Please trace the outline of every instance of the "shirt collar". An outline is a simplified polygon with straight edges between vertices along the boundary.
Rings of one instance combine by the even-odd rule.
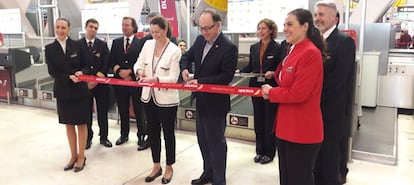
[[[323,36],[324,39],[327,39],[335,29],[336,27],[336,25],[333,26],[324,33]]]
[[[220,33],[214,38],[213,39],[212,41],[207,41],[206,39],[206,43],[211,45],[214,44],[218,37],[219,37]]]
[[[124,36],[124,40],[126,40],[126,38],[129,38],[129,42],[132,42],[133,38],[134,40],[135,35],[134,34],[128,37],[126,36]]]
[[[92,45],[95,41],[95,38],[94,38],[91,40],[86,39],[86,38],[85,36],[86,43],[92,42]]]

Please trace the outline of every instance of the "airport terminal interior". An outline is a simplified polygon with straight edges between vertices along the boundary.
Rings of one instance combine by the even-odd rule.
[[[128,142],[119,146],[115,146],[120,130],[120,119],[113,88],[109,92],[109,139],[114,145],[110,148],[102,146],[97,136],[93,137],[91,149],[86,150],[86,167],[79,173],[63,171],[64,164],[70,156],[64,125],[58,123],[56,99],[53,92],[54,80],[49,74],[45,59],[45,46],[55,40],[55,20],[59,17],[67,17],[71,22],[70,38],[76,40],[85,36],[84,22],[92,17],[100,21],[97,37],[105,41],[110,49],[114,39],[122,36],[122,17],[129,16],[135,18],[138,24],[136,37],[140,38],[149,34],[149,23],[146,18],[152,12],[159,12],[171,23],[174,37],[187,41],[187,49],[191,47],[200,31],[193,23],[204,9],[214,9],[224,18],[221,32],[238,47],[238,70],[248,64],[251,45],[259,41],[256,35],[256,24],[260,19],[269,18],[275,21],[279,29],[276,41],[280,42],[286,39],[282,26],[287,13],[298,7],[314,11],[317,0],[275,1],[271,0],[95,0],[20,0],[16,1],[0,1],[0,141],[2,148],[0,184],[14,185],[31,184],[56,184],[73,185],[77,184],[110,185],[161,184],[161,177],[150,183],[143,182],[152,169],[151,149],[137,151],[136,124],[133,113],[131,117],[131,129]],[[334,0],[340,16],[338,28],[352,37],[356,44],[355,96],[351,129],[349,136],[349,172],[346,183],[350,185],[414,185],[414,71],[414,0]],[[231,110],[226,117],[226,135],[228,146],[227,171],[227,185],[279,184],[278,158],[264,165],[252,162],[256,153],[253,111],[251,98],[247,96],[230,95]],[[180,91],[176,123],[176,160],[173,179],[170,184],[188,184],[202,173],[202,159],[195,130],[195,120],[196,110],[189,91]],[[249,81],[255,74],[235,73],[231,86],[249,86]],[[96,113],[93,113],[93,128],[96,134],[99,130]],[[161,165],[165,167],[165,151],[162,150]]]

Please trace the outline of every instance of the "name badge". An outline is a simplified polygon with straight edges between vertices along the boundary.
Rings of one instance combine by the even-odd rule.
[[[257,82],[265,82],[265,77],[263,76],[258,76],[257,78]]]

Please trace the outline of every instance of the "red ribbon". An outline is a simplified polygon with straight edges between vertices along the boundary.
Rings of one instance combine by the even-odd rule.
[[[211,93],[228,94],[232,94],[246,96],[251,96],[262,97],[261,88],[233,86],[209,84],[202,84],[192,85],[188,84],[168,83],[146,83],[135,81],[130,81],[113,78],[100,77],[87,75],[78,75],[79,80],[87,82],[95,82],[105,84],[138,87],[148,87],[165,88],[183,90],[187,90],[195,92],[206,92]]]

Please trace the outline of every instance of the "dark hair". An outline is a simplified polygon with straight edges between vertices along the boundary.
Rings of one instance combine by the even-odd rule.
[[[177,44],[178,43],[182,42],[186,44],[186,41],[182,39],[178,40]]]
[[[211,15],[212,19],[214,23],[218,22],[222,22],[221,16],[217,13],[217,11],[210,9],[206,9],[202,11],[201,16],[202,14],[206,14],[206,13]]]
[[[70,29],[70,23],[69,19],[68,19],[64,17],[60,17],[56,19],[56,22],[60,20],[65,21]]]
[[[257,25],[258,28],[260,24],[263,23],[272,31],[270,37],[273,39],[275,39],[277,36],[278,29],[276,24],[273,20],[266,18],[261,20],[260,20],[258,24]]]
[[[147,15],[146,20],[148,21],[153,18],[156,17],[163,16],[158,12],[151,12]]]
[[[91,23],[98,24],[99,26],[99,24],[97,20],[93,18],[91,18],[87,20],[85,24],[86,27],[89,23]]]
[[[167,35],[168,38],[170,38],[172,34],[172,29],[169,23],[164,17],[160,16],[157,16],[153,18],[152,19],[150,23],[152,25],[157,25],[162,29],[167,31],[166,35]]]
[[[336,14],[336,17],[338,20],[336,24],[336,26],[338,26],[340,22],[340,15],[338,11]]]
[[[136,20],[132,17],[123,17],[123,21],[124,20],[128,19],[131,20],[131,24],[133,28],[134,28],[133,33],[137,33],[138,29],[138,26]]]
[[[307,36],[312,42],[320,51],[324,62],[326,59],[326,44],[319,30],[314,26],[312,13],[308,10],[307,10],[300,8],[292,11],[287,14],[291,14],[296,16],[296,18],[300,24],[301,25],[305,25],[303,24],[308,23],[308,29],[306,34]]]

